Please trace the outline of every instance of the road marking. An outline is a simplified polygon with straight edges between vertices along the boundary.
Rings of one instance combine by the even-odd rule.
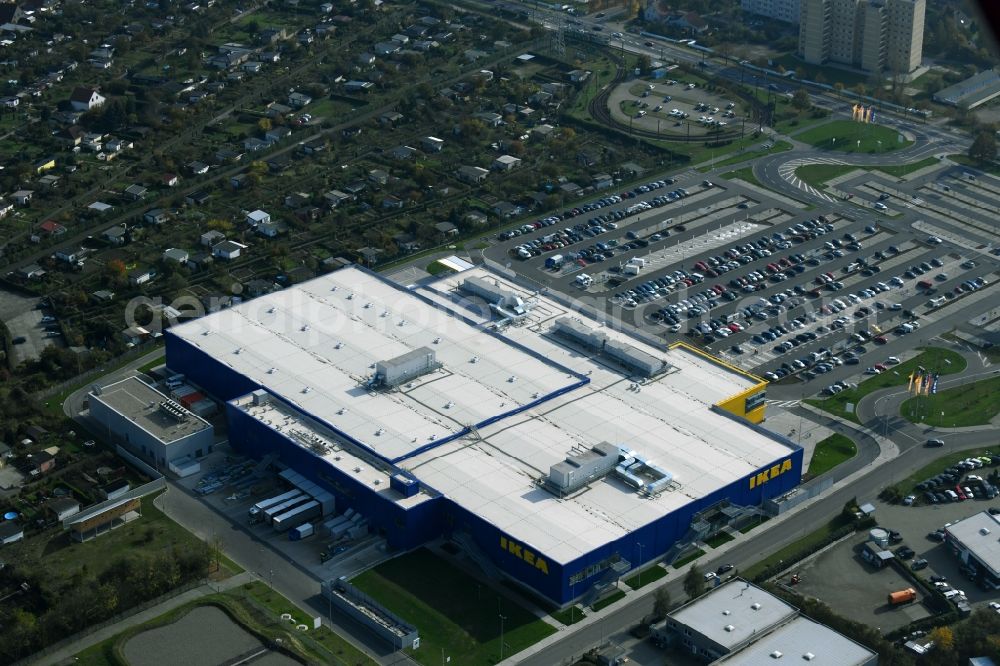
[[[801,404],[801,400],[773,400],[767,399],[765,403],[772,406],[784,408],[791,408],[799,406]]]

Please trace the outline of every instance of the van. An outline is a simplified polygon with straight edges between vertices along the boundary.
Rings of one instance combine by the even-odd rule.
[[[645,268],[645,259],[640,257],[634,257],[628,260],[628,264],[634,265],[640,268]]]
[[[184,382],[185,378],[185,374],[176,374],[166,379],[166,385],[168,389],[174,389],[180,387]]]

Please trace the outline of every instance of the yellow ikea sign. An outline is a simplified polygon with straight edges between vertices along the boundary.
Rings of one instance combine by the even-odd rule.
[[[756,474],[757,475],[749,477],[749,485],[750,489],[760,486],[772,479],[792,469],[792,463],[791,459],[787,459],[778,464],[776,464],[770,468]]]
[[[547,561],[537,555],[532,551],[525,547],[500,535],[500,545],[501,549],[508,552],[547,575],[549,573]]]

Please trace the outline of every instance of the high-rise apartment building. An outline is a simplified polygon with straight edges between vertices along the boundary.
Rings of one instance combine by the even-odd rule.
[[[741,0],[741,7],[744,11],[787,23],[798,23],[800,19],[800,0]]]
[[[799,23],[799,55],[807,62],[815,64],[840,63],[868,71],[884,71],[888,73],[909,73],[916,69],[921,63],[925,7],[926,0],[800,0]]]

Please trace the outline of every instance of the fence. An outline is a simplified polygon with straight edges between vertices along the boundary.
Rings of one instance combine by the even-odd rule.
[[[187,592],[202,585],[204,580],[196,580],[174,589],[157,597],[125,610],[104,621],[86,628],[56,643],[46,646],[41,650],[16,662],[11,666],[26,666],[40,663],[43,658],[68,647],[94,633],[123,621],[130,617]]]

